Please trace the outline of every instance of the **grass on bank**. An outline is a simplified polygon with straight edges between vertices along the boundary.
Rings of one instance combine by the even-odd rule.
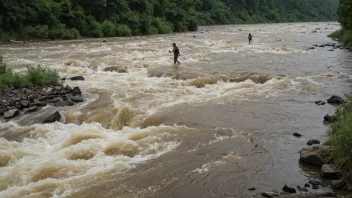
[[[347,178],[352,182],[352,123],[352,95],[347,95],[346,100],[347,102],[339,107],[336,112],[337,121],[331,125],[332,130],[333,132],[328,141],[327,144],[331,145],[333,148],[332,158],[335,164],[339,166],[344,168],[347,172]]]
[[[345,30],[341,29],[341,30],[336,31],[329,35],[329,37],[337,38],[345,44],[347,45],[348,44],[352,44],[352,30]]]
[[[60,84],[60,78],[57,71],[46,68],[43,68],[39,66],[35,67],[27,67],[27,71],[23,73],[15,72],[10,68],[9,69],[4,61],[0,55],[0,88],[7,88],[12,86],[17,88],[20,87],[26,87],[32,85],[56,85]]]

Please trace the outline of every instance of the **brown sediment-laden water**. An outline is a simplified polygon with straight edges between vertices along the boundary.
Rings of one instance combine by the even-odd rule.
[[[56,69],[62,77],[81,75],[85,77],[85,81],[65,81],[71,86],[80,86],[86,101],[72,107],[59,108],[48,106],[41,111],[6,122],[0,120],[0,197],[181,197],[248,197],[265,191],[280,190],[286,184],[293,186],[302,185],[315,175],[310,174],[312,170],[299,164],[299,151],[311,138],[327,140],[329,127],[323,124],[323,115],[335,113],[332,105],[317,106],[314,101],[327,99],[332,95],[342,95],[350,91],[352,79],[352,53],[342,49],[331,50],[332,46],[309,48],[315,45],[334,43],[327,35],[341,27],[336,23],[296,23],[291,24],[239,25],[202,27],[196,32],[125,38],[93,39],[0,46],[0,51],[8,65],[16,70],[23,70],[28,65],[41,65]],[[40,124],[42,120],[58,109],[67,123]],[[173,65],[173,55],[168,53],[175,41],[181,52],[180,65]],[[248,44],[247,37],[250,32],[253,36],[253,44]],[[294,131],[303,134],[301,138],[293,137]],[[110,68],[125,71],[119,73]]]

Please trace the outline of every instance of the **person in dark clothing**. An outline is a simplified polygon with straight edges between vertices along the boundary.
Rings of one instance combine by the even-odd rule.
[[[252,35],[250,33],[248,37],[249,43],[250,45],[252,42]]]
[[[174,54],[174,64],[178,63],[179,65],[180,63],[178,60],[178,56],[179,58],[180,54],[178,47],[177,48],[176,43],[173,43],[173,50],[168,52],[171,53],[173,52]]]

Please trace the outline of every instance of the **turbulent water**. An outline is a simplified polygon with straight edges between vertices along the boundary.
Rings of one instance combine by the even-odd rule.
[[[334,43],[327,35],[340,27],[335,23],[299,23],[295,24],[244,25],[201,27],[198,32],[124,38],[97,39],[0,46],[0,52],[10,67],[21,70],[27,65],[42,65],[58,70],[62,77],[81,75],[85,76],[86,81],[66,81],[71,87],[79,86],[84,94],[85,102],[77,106],[58,109],[68,123],[39,124],[42,120],[55,111],[55,107],[47,106],[42,111],[8,122],[0,121],[0,197],[208,197],[249,197],[264,191],[280,190],[284,184],[295,186],[304,184],[309,178],[317,176],[312,170],[301,166],[298,161],[300,150],[310,138],[326,140],[329,128],[323,124],[323,115],[334,113],[335,106],[316,106],[313,101],[327,99],[333,94],[342,95],[350,91],[352,54],[343,50],[328,51],[332,47],[316,48],[312,50],[305,50],[314,45]],[[175,41],[181,52],[180,65],[173,65],[173,56],[168,53]],[[107,67],[127,68],[127,73],[104,71]],[[249,33],[253,34],[253,44],[249,45],[247,39]],[[303,134],[299,139],[292,136],[294,132]],[[253,186],[257,190],[249,191]]]

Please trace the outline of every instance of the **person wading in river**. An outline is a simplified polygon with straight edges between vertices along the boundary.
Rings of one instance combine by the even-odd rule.
[[[173,43],[173,50],[168,52],[171,53],[173,52],[174,54],[174,64],[178,63],[179,65],[180,63],[178,60],[178,56],[179,58],[180,54],[178,47],[177,48],[176,43]]]
[[[250,33],[248,37],[249,43],[250,45],[252,42],[252,35]]]

